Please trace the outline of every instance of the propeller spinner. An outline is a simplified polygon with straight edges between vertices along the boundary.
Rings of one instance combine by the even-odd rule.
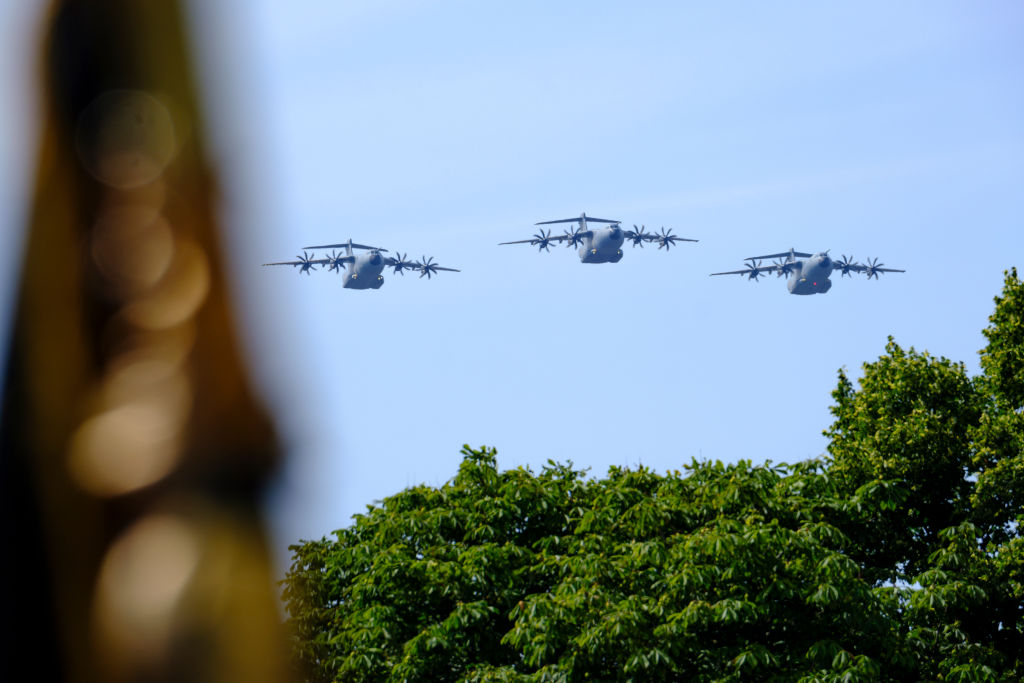
[[[878,258],[873,259],[867,258],[864,272],[869,280],[873,277],[877,280],[880,273],[885,271],[880,270],[885,263],[878,263]]]
[[[461,272],[456,269],[441,266],[434,262],[432,257],[423,256],[421,261],[413,263],[411,267],[419,270],[421,279],[425,274],[430,279],[432,274],[436,274],[440,271]]]
[[[564,234],[566,238],[566,246],[569,248],[573,248],[582,244],[583,238],[581,234],[582,230],[578,228],[565,230]]]
[[[308,275],[310,275],[312,270],[315,270],[315,263],[308,253],[309,252],[303,252],[303,256],[296,256],[296,257],[300,263],[294,265],[300,266],[300,272],[304,272]]]
[[[794,264],[780,259],[772,263],[777,269],[776,271],[777,277],[787,276],[791,274]]]
[[[842,259],[834,262],[834,267],[838,268],[841,272],[841,276],[845,276],[850,277],[850,272],[857,264],[853,259],[852,255],[850,256],[842,255]]]
[[[406,260],[408,254],[401,254],[396,251],[395,258],[395,262],[392,267],[395,273],[404,275],[404,269],[415,269],[415,263]]]
[[[546,235],[542,228],[538,233],[533,236],[535,238],[532,244],[537,245],[539,251],[542,250],[549,251],[551,240],[552,229],[548,229]]]
[[[659,244],[658,249],[665,248],[667,252],[674,245],[676,241],[697,241],[683,238],[671,234],[672,230],[670,229],[666,231],[663,226],[660,233],[655,233],[655,236]]]
[[[327,259],[329,266],[328,270],[341,272],[344,266],[344,263],[342,259],[344,255],[339,253],[335,249]]]
[[[639,245],[642,249],[644,241],[653,237],[652,233],[646,233],[644,224],[638,228],[634,223],[634,230],[627,235],[632,240],[634,247]]]
[[[763,273],[761,267],[763,262],[759,260],[755,262],[751,259],[750,263],[746,264],[747,270],[746,274],[748,279],[757,281]]]

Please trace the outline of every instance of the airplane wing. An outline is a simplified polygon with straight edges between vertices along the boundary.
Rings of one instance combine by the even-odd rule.
[[[756,273],[758,275],[774,272],[778,270],[780,266],[774,265],[766,265],[755,268],[753,267],[747,267],[746,269],[742,270],[729,271],[709,274],[712,276],[734,274],[745,275],[749,276]]]
[[[461,272],[457,269],[440,266],[433,262],[433,257],[427,258],[425,256],[422,262],[417,261],[412,264],[412,269],[420,271],[420,277],[427,276],[429,280],[430,276],[438,271]],[[396,266],[396,272],[398,269]]]
[[[644,226],[638,227],[634,224],[632,230],[627,229],[623,231],[625,238],[632,241],[634,246],[642,246],[644,242],[651,243],[658,243],[660,248],[664,247],[668,249],[678,241],[693,242],[698,242],[699,240],[689,238],[685,238],[672,234],[672,229],[665,230],[663,226],[660,232],[655,232],[647,233]]]
[[[308,246],[302,248],[305,249],[318,249],[339,248],[343,248],[351,246],[353,248],[358,248],[383,252],[387,252],[388,250],[380,248],[354,243],[345,242],[347,243],[343,243],[322,245]]]
[[[535,225],[545,225],[561,223],[577,223],[581,220],[580,216],[575,218],[555,220],[535,223]],[[585,219],[588,223],[591,222],[607,223],[612,224],[618,224],[622,221],[598,218],[593,218],[588,215]]]
[[[649,233],[639,234],[630,230],[624,231],[624,233],[627,239],[635,239],[637,236],[647,242],[656,242],[661,240],[662,236],[659,234]],[[671,239],[674,241],[699,242],[697,239],[686,238],[670,235]]]
[[[308,264],[315,265],[325,265],[331,262],[329,259],[315,259],[317,260],[301,261],[274,262],[260,264],[263,266],[280,265],[286,265],[299,266]]]
[[[531,239],[499,243],[499,245],[520,244],[539,244],[542,240],[535,237]],[[546,238],[546,241],[551,242],[559,242],[569,238],[566,234],[560,235],[552,235]],[[583,235],[588,233],[591,231],[587,231],[579,234]]]
[[[844,276],[851,271],[857,273],[865,273],[869,279],[873,278],[877,279],[880,273],[896,272],[900,273],[907,272],[902,269],[885,268],[883,263],[879,263],[879,258],[867,259],[865,263],[861,263],[851,262],[851,257],[844,256],[842,261],[835,261],[833,264],[833,270],[839,270]]]
[[[857,264],[851,264],[847,267],[851,270],[858,273],[862,273],[869,270],[868,266],[859,263]],[[898,272],[903,273],[907,270],[881,267],[870,268],[875,272]]]

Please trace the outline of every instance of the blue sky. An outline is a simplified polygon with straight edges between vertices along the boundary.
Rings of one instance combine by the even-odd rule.
[[[886,337],[976,366],[984,326],[1006,267],[1024,265],[1024,6],[1015,2],[700,3],[522,2],[338,2],[222,0],[196,4],[195,27],[211,119],[209,138],[218,164],[229,171],[223,213],[232,227],[229,259],[254,372],[291,457],[269,507],[280,559],[288,543],[329,533],[371,502],[418,482],[440,485],[455,473],[462,443],[496,445],[502,468],[568,459],[600,476],[611,465],[645,464],[663,472],[696,459],[796,461],[822,454],[837,369],[854,372],[883,351]],[[568,250],[496,245],[532,235],[534,222],[578,215],[582,211],[700,239],[666,252],[629,248],[619,265],[584,265]],[[351,239],[463,269],[428,281],[388,274],[380,291],[344,291],[334,274],[258,268],[263,261],[292,258],[303,245]],[[874,280],[840,278],[825,296],[790,297],[781,279],[708,278],[710,272],[740,268],[744,257],[792,248],[869,257],[908,271]],[[31,101],[0,127],[2,220],[15,226],[24,185],[24,131],[31,128]],[[17,238],[5,228],[3,300],[8,300]],[[9,62],[0,73],[5,101],[23,85]],[[0,20],[28,13],[7,3]]]

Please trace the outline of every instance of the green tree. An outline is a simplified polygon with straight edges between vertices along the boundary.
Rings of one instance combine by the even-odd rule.
[[[981,413],[981,397],[963,364],[902,348],[890,337],[883,357],[865,365],[858,391],[841,369],[831,411],[836,418],[828,430],[830,462],[828,470],[840,493],[851,495],[865,487],[873,488],[876,505],[869,506],[853,527],[845,528],[857,541],[861,560],[872,579],[896,579],[921,572],[938,544],[938,531],[966,520],[970,506],[973,448],[969,430],[978,424]]]
[[[298,655],[314,680],[616,680],[759,680],[774,677],[877,676],[906,669],[909,653],[901,650],[889,616],[900,608],[893,589],[868,585],[844,550],[848,540],[824,519],[840,513],[817,463],[786,467],[694,463],[682,474],[613,468],[606,479],[586,479],[583,472],[551,462],[538,476],[523,468],[499,473],[493,449],[467,449],[457,477],[440,488],[415,487],[391,496],[336,534],[336,540],[294,545],[295,560],[284,587]]]
[[[976,446],[974,469],[979,472],[972,499],[972,505],[976,513],[975,521],[983,530],[987,538],[1000,541],[1019,536],[1020,526],[1024,519],[1024,286],[1013,269],[1005,274],[1003,296],[995,298],[996,308],[990,319],[990,324],[983,332],[989,343],[980,353],[983,374],[980,379],[987,399],[982,419],[972,435]]]
[[[993,396],[1005,407],[1018,410],[1024,407],[1024,288],[1014,268],[1004,274],[1004,288],[1001,296],[994,297],[996,308],[989,320],[990,324],[983,332],[989,344],[980,352],[983,371]]]
[[[1015,270],[1006,273],[1003,291],[984,331],[988,344],[981,352],[982,376],[970,379],[962,365],[901,348],[890,338],[885,354],[877,362],[865,364],[858,391],[841,371],[833,409],[836,419],[826,434],[830,437],[828,470],[839,494],[855,494],[863,503],[848,508],[853,514],[836,524],[855,541],[853,555],[873,579],[905,580],[915,589],[902,591],[906,606],[901,615],[923,679],[951,680],[1017,680],[1024,674],[1020,653],[1024,651],[1024,540],[1020,537],[1024,516],[1024,288]]]
[[[333,538],[293,545],[294,562],[283,584],[296,659],[310,681],[681,681],[865,681],[888,680],[1013,681],[1024,679],[1024,498],[1024,285],[1010,272],[985,334],[981,377],[969,378],[963,365],[888,343],[885,354],[865,367],[857,389],[842,371],[835,392],[828,458],[794,465],[693,463],[678,473],[612,468],[603,479],[551,461],[538,475],[524,468],[499,472],[494,449],[465,447],[457,476],[441,487],[414,486],[370,507]]]
[[[984,332],[988,342],[980,353],[983,372],[977,382],[984,406],[979,423],[970,430],[974,459],[969,522],[943,532],[944,543],[931,558],[938,573],[924,577],[933,583],[931,587],[919,577],[926,599],[937,596],[935,605],[911,615],[921,626],[923,635],[943,640],[944,654],[935,673],[948,679],[981,680],[991,671],[1010,681],[1024,678],[1024,546],[1021,526],[1024,521],[1024,287],[1015,269],[1006,273],[1002,295],[995,298],[995,309]]]

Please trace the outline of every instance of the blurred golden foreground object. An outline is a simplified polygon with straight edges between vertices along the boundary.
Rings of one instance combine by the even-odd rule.
[[[179,3],[169,0],[55,1],[44,44],[42,77],[44,121],[18,307],[5,377],[0,478],[5,548],[13,551],[0,576],[15,595],[5,610],[15,627],[0,647],[0,680],[133,681],[287,681],[290,675],[259,506],[262,489],[278,463],[278,451],[271,423],[251,391],[236,342],[218,241],[215,183],[204,156],[201,121]]]

